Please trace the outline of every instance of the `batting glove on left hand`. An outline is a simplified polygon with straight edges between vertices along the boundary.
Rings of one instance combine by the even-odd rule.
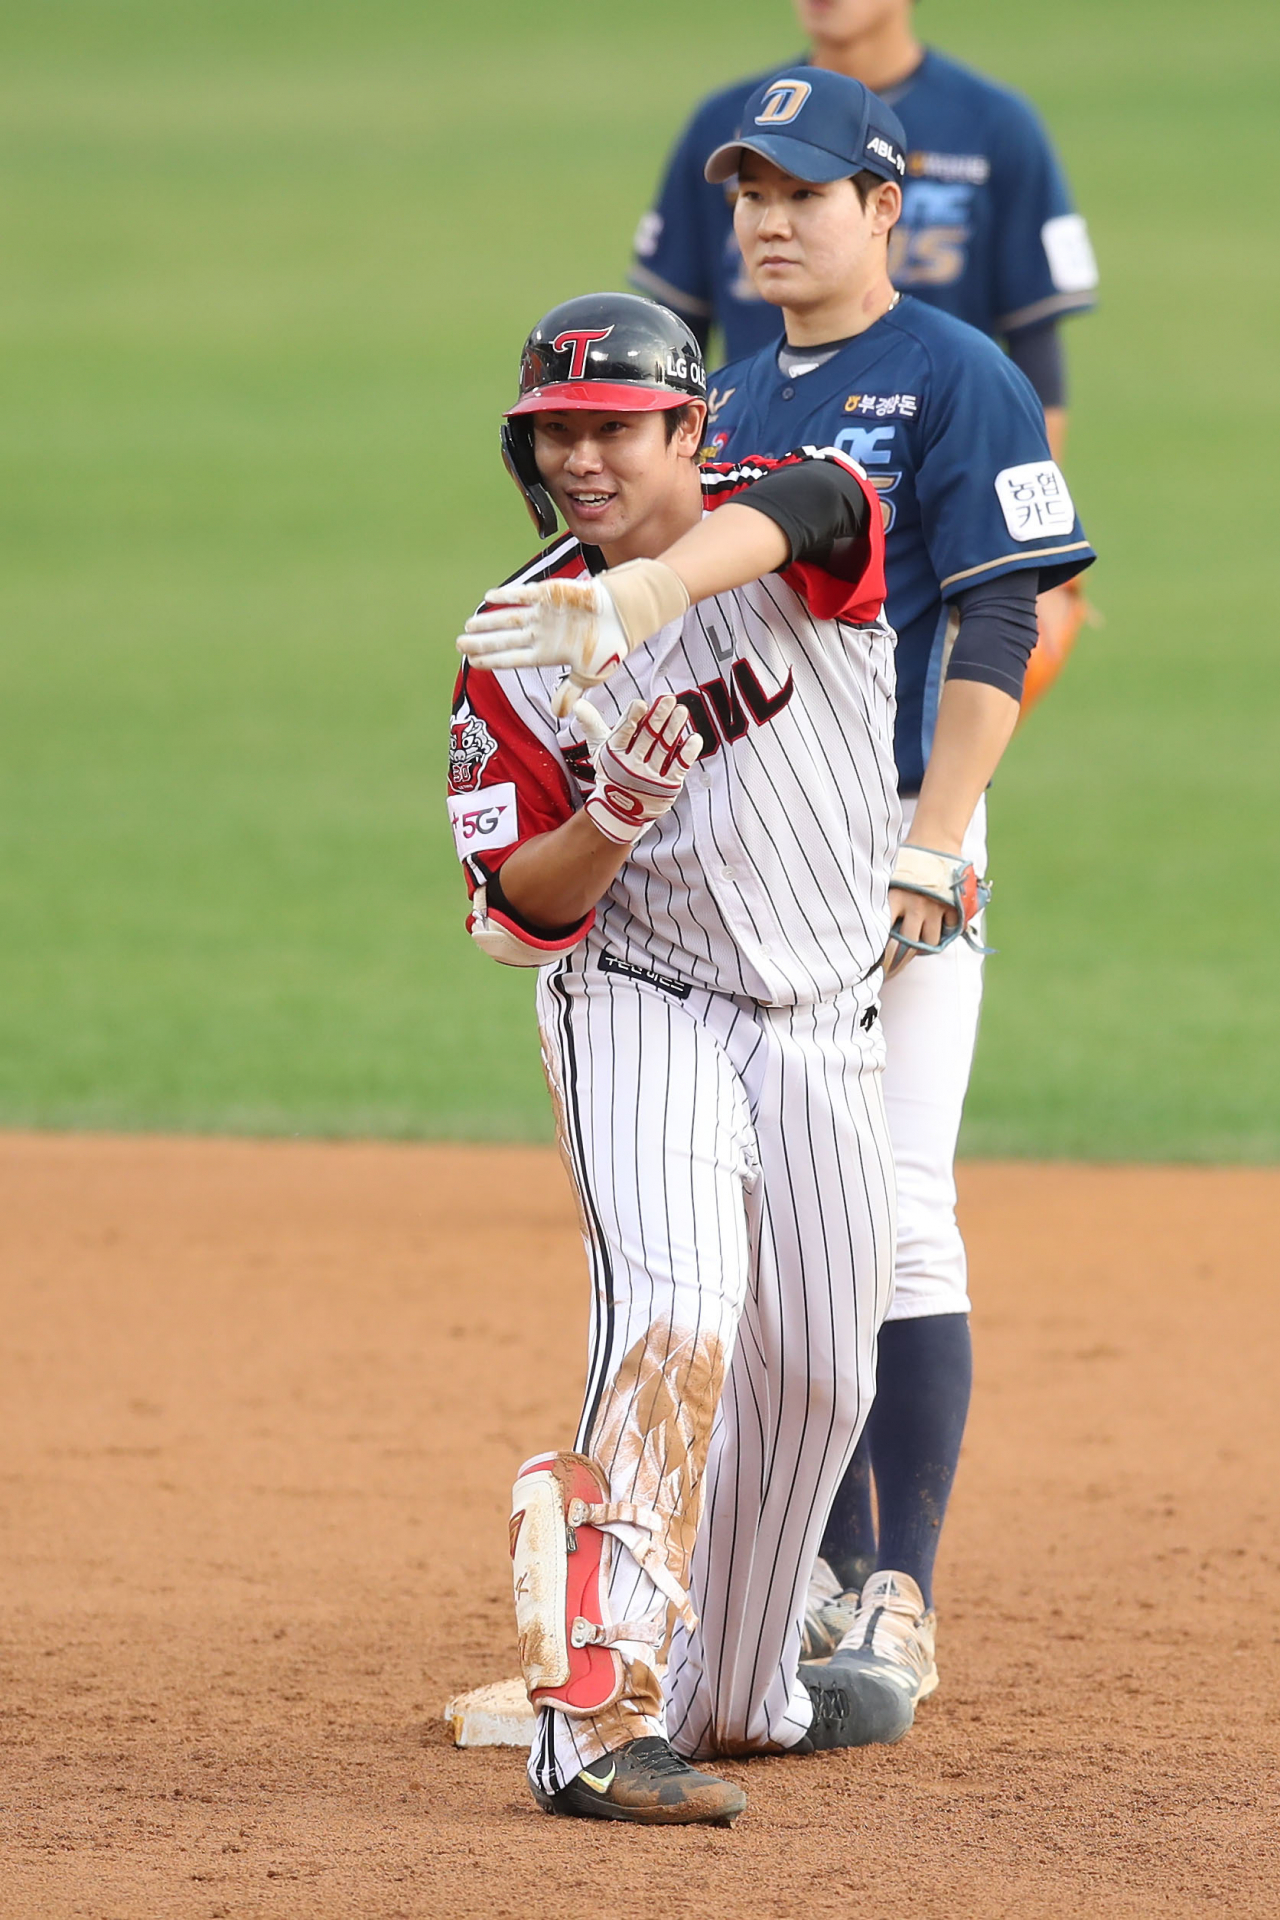
[[[559,719],[567,715],[585,690],[601,684],[636,646],[689,609],[689,595],[678,575],[660,561],[642,560],[627,563],[591,580],[555,581],[495,588],[486,597],[487,610],[471,617],[456,645],[478,668],[495,669],[564,665],[570,672],[555,692],[552,708]]]
[[[660,696],[647,706],[643,700],[634,700],[592,756],[597,772],[596,783],[584,807],[597,829],[617,845],[633,846],[643,832],[673,806],[703,745],[701,737],[690,729],[688,711],[670,694]]]

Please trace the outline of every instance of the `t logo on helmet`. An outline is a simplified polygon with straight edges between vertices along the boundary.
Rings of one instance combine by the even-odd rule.
[[[756,116],[755,125],[776,125],[787,124],[796,118],[812,91],[810,83],[790,79],[777,82],[767,93],[762,111]]]
[[[563,332],[556,336],[551,343],[553,352],[562,353],[573,347],[568,376],[570,380],[582,379],[585,375],[588,351],[591,344],[605,339],[613,332],[613,325],[600,329],[582,329]]]

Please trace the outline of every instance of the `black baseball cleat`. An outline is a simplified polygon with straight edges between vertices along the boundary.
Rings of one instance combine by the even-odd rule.
[[[902,1739],[914,1723],[915,1693],[899,1682],[896,1675],[839,1666],[837,1657],[823,1665],[801,1665],[798,1673],[812,1700],[814,1716],[808,1732],[790,1751],[801,1754],[874,1744],[892,1744]]]
[[[699,1772],[678,1756],[664,1738],[648,1735],[626,1744],[583,1769],[566,1787],[551,1795],[532,1787],[534,1799],[542,1812],[565,1816],[617,1820],[643,1824],[709,1824],[730,1827],[745,1809],[748,1801],[742,1790],[719,1778]]]

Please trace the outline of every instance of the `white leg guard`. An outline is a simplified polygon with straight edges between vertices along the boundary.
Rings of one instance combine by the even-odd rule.
[[[630,1666],[618,1646],[659,1648],[666,1634],[666,1602],[641,1620],[613,1621],[609,1605],[609,1577],[615,1552],[624,1544],[667,1600],[672,1601],[689,1626],[696,1624],[689,1599],[672,1574],[653,1538],[664,1530],[658,1514],[628,1502],[611,1502],[603,1470],[585,1454],[559,1452],[533,1457],[521,1470],[512,1493],[511,1544],[519,1654],[530,1703],[576,1717],[596,1716],[616,1704],[631,1688]]]

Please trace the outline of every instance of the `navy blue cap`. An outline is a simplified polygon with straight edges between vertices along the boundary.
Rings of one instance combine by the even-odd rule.
[[[824,69],[805,68],[764,83],[747,101],[737,139],[715,149],[703,170],[708,182],[725,182],[736,174],[743,149],[759,154],[794,177],[814,184],[831,182],[865,170],[899,182],[906,174],[906,136],[896,115],[881,99],[856,79]]]

